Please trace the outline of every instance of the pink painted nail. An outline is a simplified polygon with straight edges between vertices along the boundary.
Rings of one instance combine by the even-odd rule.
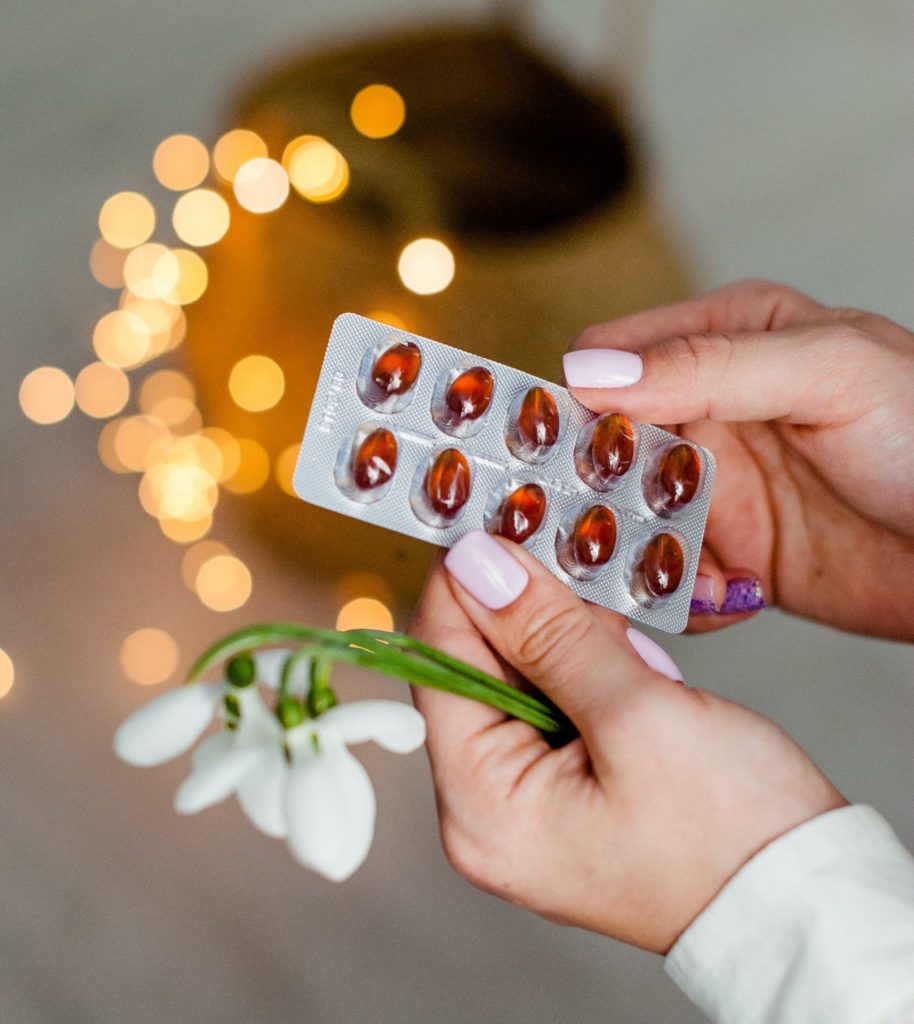
[[[629,351],[606,349],[583,349],[566,353],[563,357],[564,374],[567,384],[574,388],[619,388],[628,386],[640,381],[643,371],[643,363],[640,355]]]
[[[526,586],[529,579],[528,573],[504,546],[484,531],[476,530],[462,537],[450,550],[444,560],[445,567],[458,582],[478,601],[489,609],[498,610],[507,606],[517,599]]]
[[[690,610],[691,614],[712,614],[719,611],[719,603],[715,596],[715,582],[712,577],[702,574],[697,574],[691,597]]]
[[[649,667],[677,682],[683,682],[683,676],[673,660],[665,650],[651,638],[635,629],[630,627],[626,631],[626,635],[633,647]]]

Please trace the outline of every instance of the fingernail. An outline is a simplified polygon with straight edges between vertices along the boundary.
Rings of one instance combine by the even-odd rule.
[[[476,530],[461,538],[450,550],[444,560],[445,567],[458,582],[478,601],[491,610],[499,610],[509,605],[522,593],[529,579],[527,571],[508,551],[505,547],[484,531]]]
[[[756,611],[767,606],[760,581],[756,578],[738,578],[727,581],[725,599],[719,610],[719,614],[732,614]]]
[[[604,349],[583,349],[566,353],[563,357],[563,365],[566,382],[570,387],[581,388],[617,388],[629,386],[640,380],[643,372],[643,361],[637,353],[620,350]]]
[[[677,682],[683,682],[683,675],[669,654],[652,639],[630,626],[626,631],[626,635],[635,650],[649,667]]]
[[[718,612],[718,606],[715,600],[714,589],[715,589],[713,577],[697,573],[691,598],[690,609],[691,614],[712,614]]]

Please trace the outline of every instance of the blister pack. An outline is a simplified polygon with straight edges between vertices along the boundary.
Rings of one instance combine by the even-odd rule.
[[[521,544],[582,597],[662,630],[678,633],[685,627],[710,497],[715,462],[710,452],[652,425],[634,423],[620,413],[595,414],[579,404],[565,388],[502,364],[348,312],[334,322],[294,475],[294,491],[307,502],[445,547],[480,527]]]

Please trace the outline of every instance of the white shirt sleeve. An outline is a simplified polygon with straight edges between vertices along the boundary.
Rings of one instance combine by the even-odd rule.
[[[771,843],[745,864],[680,937],[666,958],[666,970],[686,995],[720,1024],[914,1024],[914,860],[882,817],[871,808],[858,805],[841,808],[808,821]]]

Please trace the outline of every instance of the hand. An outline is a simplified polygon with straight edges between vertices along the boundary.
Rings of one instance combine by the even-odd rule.
[[[722,288],[701,298],[590,327],[575,342],[565,358],[565,376],[577,399],[596,412],[621,411],[637,420],[676,425],[671,429],[709,448],[717,459],[717,472],[695,595],[723,604],[727,581],[758,576],[766,600],[798,614],[857,632],[914,639],[914,334],[884,318],[856,310],[827,308],[791,288],[749,280]],[[734,621],[733,615],[692,615],[691,630],[714,628]]]
[[[413,635],[520,687],[536,686],[564,710],[581,736],[562,748],[553,750],[536,730],[491,708],[444,692],[418,689],[413,698],[426,719],[444,848],[458,871],[478,886],[554,920],[581,926],[657,952],[665,952],[732,875],[763,846],[801,822],[847,803],[803,752],[773,722],[713,694],[678,684],[675,664],[649,637],[629,629],[623,617],[582,601],[520,547],[477,531],[463,538],[431,572],[411,629]]]

